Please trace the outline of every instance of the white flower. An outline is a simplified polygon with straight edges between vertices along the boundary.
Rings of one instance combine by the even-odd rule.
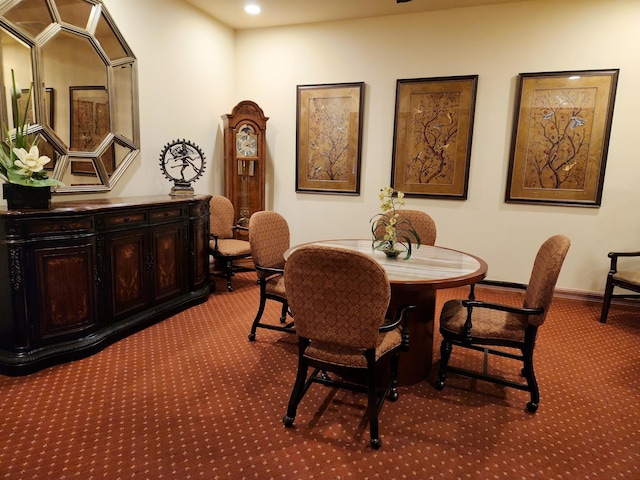
[[[32,145],[28,153],[24,148],[14,148],[13,153],[19,158],[15,160],[14,164],[21,169],[18,173],[31,175],[33,173],[41,171],[44,165],[52,160],[46,156],[39,156],[39,151],[37,145]]]

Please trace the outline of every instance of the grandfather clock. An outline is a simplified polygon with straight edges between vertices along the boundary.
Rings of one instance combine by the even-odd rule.
[[[266,141],[265,137],[267,120],[261,108],[255,103],[251,101],[242,101],[233,108],[232,113],[223,115],[224,137],[225,195],[234,204],[236,224],[247,226],[251,214],[257,211],[264,210],[265,206]]]

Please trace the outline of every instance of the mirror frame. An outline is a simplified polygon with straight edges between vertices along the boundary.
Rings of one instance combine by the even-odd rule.
[[[53,22],[34,37],[7,19],[4,14],[19,5],[22,0],[8,0],[0,9],[0,28],[30,48],[31,70],[34,89],[35,124],[29,127],[29,133],[46,135],[46,139],[59,154],[51,177],[61,181],[70,170],[73,159],[89,160],[93,163],[99,183],[89,184],[68,185],[51,188],[54,193],[74,193],[103,192],[111,190],[140,152],[140,134],[137,59],[123,37],[101,0],[77,0],[78,4],[91,4],[91,12],[85,29],[63,22],[57,8],[56,0],[42,0],[53,17]],[[109,132],[94,152],[71,150],[70,145],[66,145],[49,125],[49,121],[42,121],[45,111],[45,94],[43,64],[40,49],[59,32],[66,32],[89,40],[105,64],[107,75],[107,88],[109,92],[116,92],[114,70],[118,68],[131,67],[131,114],[132,140],[115,132],[116,120],[116,98],[109,98]],[[110,59],[94,35],[102,17],[107,22],[123,49],[125,56],[114,60]],[[112,146],[115,151],[118,145],[125,148],[125,154],[113,172],[108,172],[100,157]],[[0,105],[3,124],[8,126],[8,107],[5,95],[0,95]],[[6,93],[8,86],[4,85],[4,66],[2,50],[0,45],[0,88]]]

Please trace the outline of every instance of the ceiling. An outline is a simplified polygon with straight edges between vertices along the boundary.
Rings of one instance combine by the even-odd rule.
[[[412,0],[402,3],[398,3],[394,0],[181,0],[194,6],[234,29],[247,29],[351,19],[438,10],[493,4],[517,2],[527,0]],[[256,16],[249,15],[244,12],[244,6],[248,3],[255,3],[260,5],[262,12]]]

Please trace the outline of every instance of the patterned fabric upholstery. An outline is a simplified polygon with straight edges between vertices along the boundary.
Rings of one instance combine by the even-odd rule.
[[[235,213],[233,205],[229,199],[220,195],[211,197],[210,204],[210,232],[211,238],[209,242],[209,250],[215,262],[210,262],[211,268],[215,268],[216,263],[220,263],[223,270],[221,273],[215,272],[211,272],[213,275],[220,276],[226,279],[228,291],[233,291],[231,283],[231,279],[235,271],[246,271],[251,269],[246,267],[234,266],[233,261],[238,259],[251,257],[251,249],[249,241],[234,238],[234,231],[235,227],[234,222]]]
[[[538,408],[540,397],[533,364],[533,352],[535,347],[538,328],[543,324],[551,304],[556,283],[570,245],[570,240],[561,234],[548,238],[539,249],[534,262],[529,282],[527,286],[522,307],[487,303],[471,298],[467,300],[449,300],[443,307],[440,319],[440,332],[443,338],[440,350],[441,358],[437,381],[434,385],[436,389],[443,389],[447,372],[454,373],[530,392],[530,400],[526,406],[527,411],[534,413]],[[448,365],[453,345],[484,351],[486,363],[490,354],[522,361],[521,372],[527,383],[519,382],[495,375],[487,373],[486,364],[483,373],[476,371]],[[499,350],[488,348],[493,346],[506,347]]]
[[[312,383],[367,393],[367,409],[370,431],[370,444],[375,449],[380,448],[378,413],[386,397],[392,401],[398,400],[397,377],[400,349],[409,347],[409,332],[406,326],[407,312],[414,306],[406,305],[399,309],[394,320],[383,325],[391,297],[390,286],[385,270],[372,258],[362,253],[334,247],[307,245],[295,249],[287,260],[284,273],[288,298],[298,337],[298,365],[296,379],[283,422],[288,428],[293,425],[299,403]],[[389,370],[379,368],[379,363],[389,360]],[[309,367],[314,369],[307,378]],[[329,373],[338,374],[333,379]]]
[[[288,259],[285,269],[285,282],[287,286],[287,294],[298,334],[311,340],[317,349],[328,344],[355,349],[374,348],[382,342],[378,330],[384,321],[390,298],[390,287],[385,271],[376,261],[361,253],[336,248],[317,246],[304,246],[295,250]]]
[[[273,211],[259,211],[252,215],[249,222],[249,239],[252,255],[260,286],[260,301],[257,314],[252,324],[249,340],[254,342],[257,327],[294,333],[293,322],[286,323],[287,316],[289,311],[284,279],[284,252],[290,247],[290,232],[286,219],[278,213]],[[262,323],[261,319],[265,310],[265,304],[268,299],[277,301],[282,303],[280,320],[281,325],[277,326],[270,323]]]
[[[234,208],[232,202],[227,198],[223,196],[213,196],[210,201],[210,231],[211,235],[218,235],[219,239],[229,239],[233,238],[234,212]]]
[[[435,245],[436,237],[436,225],[433,219],[425,212],[417,210],[399,210],[399,217],[397,221],[401,228],[403,228],[401,224],[405,221],[410,222],[412,228],[416,231],[420,238],[421,245]],[[376,237],[382,237],[385,233],[385,224],[380,220],[384,219],[387,225],[391,214],[391,213],[387,211],[377,222],[375,232]]]
[[[473,324],[472,335],[475,337],[489,339],[508,339],[523,342],[528,321],[526,315],[515,314],[501,311],[481,308],[477,308],[473,310]],[[442,329],[453,333],[460,334],[464,334],[464,328],[467,317],[467,310],[462,304],[462,300],[449,300],[444,306],[441,313],[440,321]]]
[[[284,268],[284,252],[290,247],[290,231],[286,220],[279,213],[272,211],[261,211],[253,214],[250,219],[249,228],[249,241],[251,245],[252,257],[256,265],[269,268]]]
[[[528,325],[540,326],[544,321],[551,303],[557,279],[570,244],[569,238],[559,235],[550,238],[541,246],[536,257],[522,307],[529,308],[544,308],[544,313],[540,315],[527,315],[482,308],[474,308],[472,318],[473,327],[471,335],[478,338],[508,339],[523,342],[525,338],[525,332]],[[444,305],[440,320],[442,329],[462,335],[467,317],[467,311],[460,300],[451,300]]]

